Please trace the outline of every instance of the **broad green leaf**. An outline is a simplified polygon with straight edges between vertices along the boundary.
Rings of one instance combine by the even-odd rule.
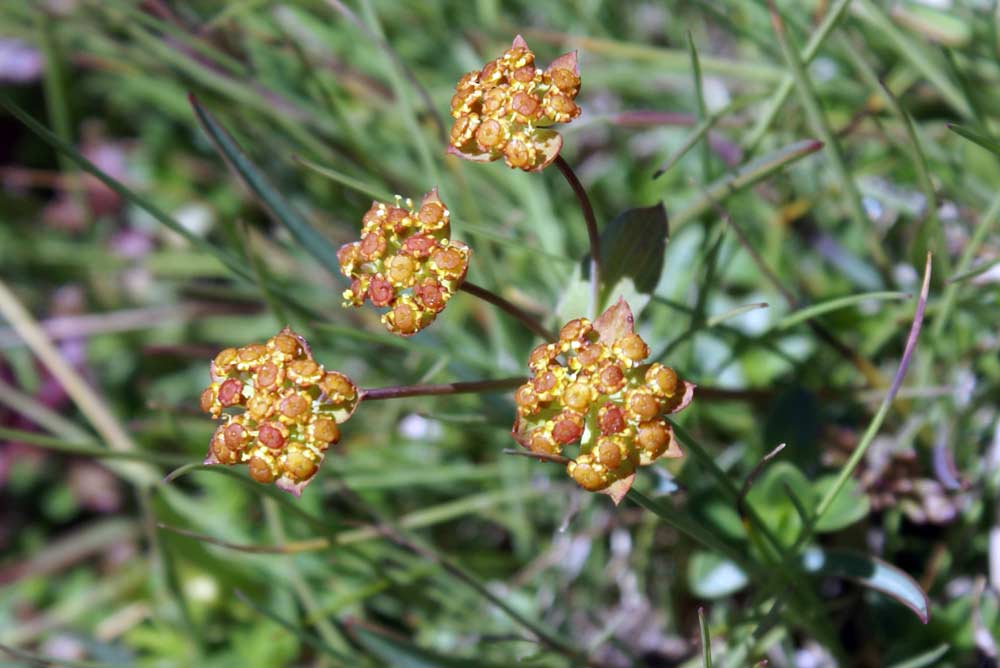
[[[856,479],[851,478],[845,487],[835,499],[826,514],[817,521],[816,532],[831,532],[840,530],[862,519],[869,513],[870,507],[869,500],[860,487]],[[835,476],[830,475],[819,479],[813,485],[814,494],[816,498],[821,498],[835,482]]]
[[[756,510],[763,520],[779,537],[787,545],[793,544],[802,527],[802,519],[788,495],[788,489],[808,507],[814,506],[815,500],[811,484],[802,472],[792,464],[786,461],[778,461],[768,467],[747,495],[747,500]]]
[[[616,216],[605,228],[601,235],[601,260],[602,280],[605,286],[603,297],[605,303],[618,297],[610,291],[624,279],[629,279],[637,292],[649,295],[655,290],[663,270],[664,257],[669,231],[667,215],[661,202],[649,207],[629,209]]]
[[[855,551],[813,547],[802,553],[802,566],[806,572],[817,575],[850,579],[864,586],[881,592],[893,598],[913,611],[925,625],[929,618],[929,602],[926,595],[914,579],[898,568],[876,557]]]
[[[248,188],[261,202],[275,220],[284,225],[305,250],[316,258],[325,269],[335,276],[340,276],[336,247],[310,224],[277,190],[264,174],[252,163],[233,138],[192,95],[190,101],[200,124],[226,162],[237,174]]]
[[[602,292],[598,312],[603,311],[603,306],[623,297],[628,304],[637,318],[650,300],[663,270],[665,250],[669,232],[667,214],[661,203],[650,207],[630,209],[620,214],[605,227],[600,238]],[[562,294],[557,311],[561,321],[587,315],[590,307],[589,256],[580,261]]]
[[[800,557],[800,563],[804,572],[815,575],[848,579],[888,595],[912,610],[923,623],[927,623],[929,616],[929,601],[919,585],[907,574],[898,568],[874,556],[851,550],[810,547]],[[742,589],[748,583],[748,577],[736,563],[712,552],[695,552],[688,567],[688,582],[693,593],[706,598],[722,598]]]

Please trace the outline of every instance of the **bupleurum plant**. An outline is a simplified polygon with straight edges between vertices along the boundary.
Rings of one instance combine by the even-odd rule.
[[[259,3],[232,13],[198,3],[76,1],[8,4],[46,6],[26,25],[31,9],[0,9],[16,26],[12,39],[40,41],[37,92],[18,84],[0,102],[80,167],[2,164],[5,197],[41,189],[62,230],[22,239],[4,228],[0,256],[33,266],[85,267],[107,316],[78,318],[81,296],[53,299],[52,318],[37,325],[0,280],[1,409],[23,412],[43,434],[5,429],[3,436],[70,451],[72,468],[94,457],[137,489],[142,521],[86,516],[46,553],[86,557],[109,536],[152,569],[154,587],[135,587],[133,563],[95,580],[124,612],[90,648],[144,658],[150,647],[176,647],[179,665],[233,663],[218,650],[226,636],[256,665],[653,665],[719,665],[967,665],[996,658],[997,578],[979,572],[999,544],[983,535],[998,524],[988,497],[1000,484],[995,426],[996,337],[990,335],[990,273],[1000,201],[991,202],[986,155],[954,154],[942,128],[949,107],[970,124],[962,135],[989,140],[990,113],[966,84],[996,79],[980,29],[990,10],[956,5],[946,12],[867,0],[819,2],[784,28],[779,14],[796,3],[746,3],[739,18],[761,28],[770,9],[778,49],[742,46],[711,21],[690,26],[726,49],[701,63],[689,32],[691,96],[656,95],[685,64],[677,49],[696,10],[673,12],[654,3],[574,3],[571,12],[527,2],[507,17],[491,3],[448,3],[445,29],[412,2]],[[152,99],[157,103],[131,156],[158,175],[167,164],[219,214],[211,226],[193,225],[183,190],[138,194],[103,172],[112,160],[81,125],[75,98],[127,74],[107,121],[116,131]],[[0,632],[0,653],[38,665],[93,658],[38,634],[74,635],[89,621],[40,606],[53,592],[26,581],[13,597],[26,624]],[[210,178],[176,129],[178,83],[191,88],[196,118],[247,192]],[[148,387],[113,346],[152,314],[184,332],[141,334],[171,359]],[[179,386],[193,400],[185,370],[199,336],[233,345],[214,356],[200,406],[214,419],[190,423],[172,406]],[[833,580],[847,579],[898,598],[924,621],[935,604],[944,612],[926,634]],[[653,205],[599,218],[567,159],[578,154],[608,204],[639,196]],[[547,26],[527,28],[533,44],[582,45],[602,58],[535,53],[520,36],[495,42],[495,27],[537,17]],[[433,378],[510,368],[517,377],[371,388],[364,376]],[[0,464],[14,498],[38,499],[17,445]],[[67,429],[47,390],[62,384],[96,431]],[[0,561],[0,581],[36,577],[51,560],[44,554]],[[105,271],[92,258],[127,258],[126,300],[108,298]],[[15,391],[33,376],[10,334],[17,332],[45,365],[34,400]],[[197,428],[210,473],[183,453],[152,450]],[[296,152],[308,178],[281,168],[275,185],[252,159]],[[184,238],[187,247],[138,226],[123,239],[137,206]],[[160,402],[165,419],[117,423],[112,406],[134,406]],[[45,542],[1,507],[0,539]],[[42,96],[55,131],[47,133],[15,104]],[[935,251],[935,297],[929,303],[930,259],[918,294],[909,265]],[[769,325],[742,318],[761,298],[785,302]],[[149,267],[181,278],[154,292],[132,271]],[[177,460],[167,483],[193,471],[206,485],[163,486],[156,465]],[[112,366],[81,379],[83,342]],[[39,512],[68,528],[63,488]],[[128,381],[107,406],[90,379]],[[226,109],[237,135],[230,135],[193,95]],[[571,187],[580,214],[553,191],[552,166]],[[329,187],[322,175],[349,189],[304,208],[307,197]],[[838,75],[810,86],[814,65],[833,59]],[[82,500],[103,483],[70,479],[67,488]],[[926,309],[934,345],[914,351]],[[788,180],[765,181],[823,146]],[[692,599],[705,602],[697,657]],[[890,561],[912,564],[931,599]],[[155,606],[128,604],[132,591],[157,593]],[[582,257],[577,217],[587,224],[590,267]],[[860,628],[885,629],[876,643],[855,642]],[[90,239],[102,245],[67,261],[66,251]],[[671,201],[675,247],[667,249],[666,203]],[[259,220],[247,194],[257,198],[277,225]],[[100,181],[120,202],[97,207]],[[889,30],[886,48],[854,48]],[[634,506],[617,513],[593,492]],[[31,643],[60,656],[20,654]],[[499,393],[488,402],[448,395]],[[235,494],[234,475],[258,496]],[[829,452],[835,423],[844,448]],[[9,157],[40,155],[13,144]],[[903,383],[911,358],[919,378]],[[468,281],[483,276],[499,294]],[[909,336],[897,326],[913,312]]]
[[[586,491],[607,493],[618,503],[632,485],[637,468],[682,455],[666,416],[684,409],[693,399],[694,385],[679,378],[675,370],[660,363],[646,363],[650,348],[634,329],[633,314],[623,299],[592,321],[581,316],[563,326],[557,337],[530,315],[498,295],[465,281],[472,250],[451,237],[451,213],[434,187],[419,203],[397,196],[394,202],[374,202],[362,218],[361,239],[342,245],[336,254],[342,274],[351,281],[343,296],[345,307],[371,305],[384,310],[380,319],[389,332],[407,338],[430,326],[459,289],[499,307],[546,341],[530,354],[531,377],[428,386],[406,386],[367,390],[358,388],[344,375],[326,371],[313,357],[304,339],[287,329],[264,344],[222,351],[211,366],[212,385],[203,394],[202,407],[223,421],[213,437],[207,463],[247,463],[252,479],[299,493],[317,472],[325,450],[339,439],[339,424],[348,418],[362,401],[432,394],[486,391],[516,387],[513,438],[534,456],[565,463],[568,475]],[[591,307],[597,309],[601,292],[598,239],[595,216],[584,187],[559,153],[563,140],[550,126],[571,121],[581,114],[574,100],[582,85],[575,52],[562,55],[543,70],[520,35],[503,55],[461,78],[450,106],[455,120],[447,152],[481,163],[504,159],[508,166],[533,173],[555,162],[580,201],[591,243]],[[574,458],[564,457],[563,449],[574,444],[580,445]]]

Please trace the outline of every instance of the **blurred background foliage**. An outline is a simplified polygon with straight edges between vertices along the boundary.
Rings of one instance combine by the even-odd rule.
[[[127,666],[701,666],[710,641],[716,665],[996,666],[1000,583],[1000,461],[997,279],[998,156],[987,148],[1000,124],[1000,13],[990,0],[779,0],[780,32],[765,2],[264,0],[36,0],[0,4],[0,93],[130,190],[111,191],[10,114],[0,115],[0,278],[41,323],[66,365],[87,380],[99,405],[125,428],[134,451],[113,452],[10,319],[0,333],[0,636],[6,665]],[[558,467],[506,454],[514,403],[504,394],[417,398],[362,406],[302,499],[264,493],[240,472],[190,469],[164,483],[166,472],[201,459],[214,425],[196,409],[211,357],[219,348],[267,338],[289,321],[310,340],[318,360],[368,386],[521,376],[534,341],[519,323],[466,294],[457,295],[431,328],[408,341],[386,335],[371,310],[341,309],[342,280],[261,206],[215,152],[187,103],[189,91],[231,131],[260,171],[333,247],[354,239],[371,198],[396,193],[416,198],[437,185],[452,212],[452,233],[475,248],[470,277],[555,326],[579,314],[580,265],[588,242],[577,202],[555,170],[529,174],[444,156],[448,104],[458,77],[500,54],[516,33],[523,33],[543,64],[566,50],[580,50],[583,117],[563,129],[565,155],[591,193],[602,229],[624,210],[664,203],[671,235],[654,284],[629,291],[640,331],[658,357],[703,388],[680,421],[701,455],[644,471],[637,484],[648,508],[583,493]],[[803,530],[801,507],[814,508],[859,442],[871,446],[798,560],[778,561],[755,520],[788,549]],[[925,323],[908,377],[874,439],[863,439],[900,363],[928,251],[935,253]],[[655,233],[619,226],[614,261],[626,269]],[[746,498],[755,522],[741,517],[732,493],[779,443],[785,443]],[[164,226],[134,194],[166,213],[190,238]],[[955,123],[986,147],[950,131]]]

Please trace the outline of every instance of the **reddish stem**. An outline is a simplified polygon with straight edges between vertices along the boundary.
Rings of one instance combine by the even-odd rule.
[[[361,389],[361,401],[383,400],[418,396],[458,394],[463,393],[486,393],[513,389],[526,382],[528,378],[522,377],[492,380],[435,384],[422,384]]]
[[[592,299],[592,308],[595,313],[599,306],[599,287],[600,241],[595,214],[587,192],[570,165],[563,159],[561,155],[557,155],[554,163],[570,185],[579,202],[586,224],[589,238],[591,262],[590,272]]]

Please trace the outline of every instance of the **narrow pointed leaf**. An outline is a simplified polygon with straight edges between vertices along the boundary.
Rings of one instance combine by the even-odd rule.
[[[898,568],[874,556],[848,550],[811,548],[802,553],[802,567],[806,572],[818,575],[850,579],[864,586],[881,592],[893,598],[913,611],[923,623],[927,624],[929,617],[929,602],[926,595],[914,579]]]
[[[813,139],[799,141],[755,160],[748,162],[733,173],[720,178],[707,187],[704,193],[685,209],[672,215],[672,224],[674,231],[692,220],[696,219],[711,208],[724,201],[727,197],[753,185],[767,177],[780,171],[786,166],[823,148],[823,142]]]
[[[205,132],[229,166],[233,169],[248,188],[260,201],[276,221],[285,226],[297,241],[332,274],[339,277],[339,264],[336,253],[337,248],[308,222],[278,191],[264,174],[252,163],[233,138],[199,102],[192,94],[190,101],[198,120]]]
[[[353,636],[370,654],[383,661],[385,665],[400,668],[499,668],[500,664],[486,662],[478,658],[464,658],[456,656],[448,656],[424,649],[401,637],[389,635],[373,628],[357,626],[351,630]]]
[[[73,161],[84,171],[92,175],[124,199],[144,210],[164,226],[183,237],[193,245],[207,251],[217,258],[236,275],[249,280],[250,276],[247,270],[243,268],[237,259],[229,253],[220,249],[193,233],[159,208],[148,199],[132,190],[106,173],[85,157],[73,146],[42,125],[22,109],[4,97],[0,96],[0,106],[16,118],[30,130],[55,149]]]
[[[997,155],[1000,155],[1000,142],[979,132],[960,125],[948,124],[948,128],[955,133]]]

